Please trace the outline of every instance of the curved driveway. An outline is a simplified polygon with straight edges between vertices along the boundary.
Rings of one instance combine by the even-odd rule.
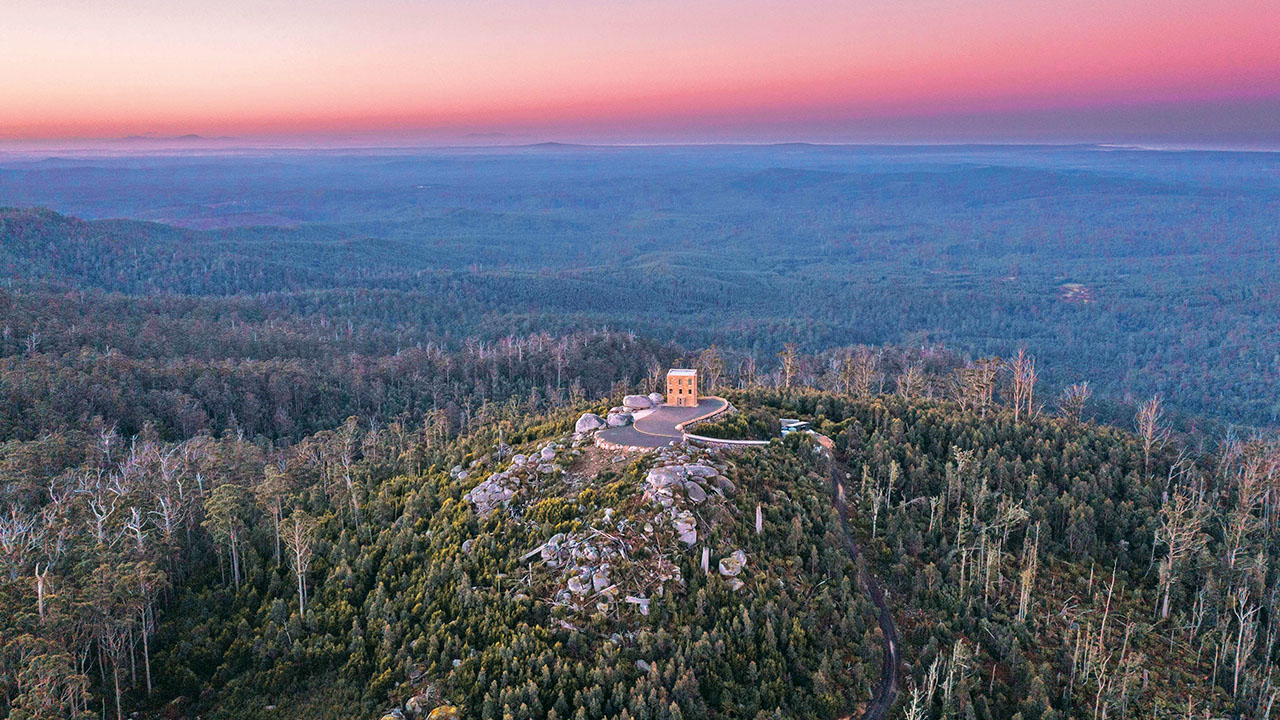
[[[702,397],[696,407],[682,407],[663,405],[635,421],[632,425],[607,429],[599,431],[599,438],[612,444],[641,448],[652,448],[663,447],[673,442],[683,440],[683,435],[677,425],[721,412],[727,407],[728,403],[720,398]]]

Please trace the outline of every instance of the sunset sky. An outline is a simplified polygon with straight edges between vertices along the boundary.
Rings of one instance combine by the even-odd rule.
[[[111,138],[140,134],[266,137],[457,139],[482,136],[572,140],[955,140],[959,139],[1271,142],[1280,138],[1280,7],[1276,0],[772,0],[221,0],[6,0],[0,30],[0,139]]]

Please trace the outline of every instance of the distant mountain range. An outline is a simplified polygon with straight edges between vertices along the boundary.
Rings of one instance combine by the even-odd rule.
[[[170,136],[162,135],[151,133],[144,133],[142,134],[129,135],[118,139],[127,142],[170,142],[225,141],[238,139],[233,136],[224,136],[208,137],[193,133],[189,134]]]

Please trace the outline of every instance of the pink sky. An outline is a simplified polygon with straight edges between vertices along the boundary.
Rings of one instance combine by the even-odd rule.
[[[115,137],[142,133],[228,135],[456,133],[499,131],[732,138],[766,126],[773,135],[849,132],[898,119],[1056,115],[1058,124],[1087,123],[1109,109],[1156,108],[1126,120],[1135,133],[1191,106],[1205,134],[1269,122],[1280,98],[1280,5],[1276,0],[1053,0],[539,0],[229,0],[197,3],[178,0],[6,0],[0,31],[0,139]],[[1255,108],[1244,121],[1237,107]]]

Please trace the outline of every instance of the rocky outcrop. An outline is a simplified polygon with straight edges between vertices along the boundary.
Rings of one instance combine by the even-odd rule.
[[[606,419],[606,423],[610,428],[619,427],[631,424],[634,418],[630,413],[624,412],[611,412]]]
[[[505,507],[519,490],[519,480],[504,473],[497,473],[480,483],[465,495],[464,499],[471,503],[478,515],[484,516],[489,514],[499,507]]]
[[[708,498],[708,490],[721,494],[729,494],[724,491],[725,484],[732,490],[732,483],[722,476],[716,468],[698,463],[688,463],[658,466],[652,469],[647,473],[645,494],[646,498],[666,508],[672,507],[675,503],[676,493],[682,490],[684,497],[694,504],[700,504]]]
[[[675,516],[672,520],[672,524],[680,540],[686,544],[692,546],[697,542],[697,522],[693,515],[688,511],[682,511]]]
[[[661,405],[665,403],[665,397],[660,393],[651,393],[647,396],[651,403],[655,406]]]
[[[679,540],[689,546],[696,544],[698,537],[698,519],[689,509],[705,503],[713,494],[724,495],[724,483],[731,489],[733,485],[721,474],[721,470],[705,458],[696,460],[677,449],[673,448],[661,451],[658,465],[650,469],[646,476],[644,495],[645,499],[663,508]]]
[[[735,577],[740,574],[745,566],[746,560],[746,555],[744,551],[740,549],[733,552],[730,556],[723,558],[719,561],[718,568],[720,575],[727,577]]]
[[[645,410],[654,407],[654,403],[647,395],[626,395],[623,400],[623,406],[629,410]]]
[[[685,471],[689,476],[701,478],[712,478],[719,474],[718,470],[710,466],[698,464],[683,465]]]
[[[718,451],[682,446],[662,447],[644,459],[654,463],[643,477],[644,503],[601,508],[598,513],[584,515],[585,523],[568,532],[558,532],[524,551],[519,563],[530,568],[530,582],[511,588],[512,596],[539,599],[558,608],[557,625],[578,633],[584,622],[606,617],[611,622],[636,622],[672,592],[681,592],[686,586],[681,573],[681,558],[686,552],[704,553],[703,574],[715,575],[720,568],[723,583],[738,588],[746,554],[740,552],[723,559],[718,567],[707,560],[715,527],[724,522],[733,522],[734,514],[722,498],[727,466]],[[504,488],[502,475],[522,482],[512,500],[511,517],[519,523],[524,516],[518,503],[534,503],[549,489],[561,494],[560,477],[576,490],[580,488],[572,465],[555,463],[575,455],[583,439],[579,433],[567,443],[549,443],[486,480]],[[501,507],[505,491],[495,496]],[[549,465],[554,474],[541,472]]]
[[[650,551],[652,538],[639,535],[639,527],[629,520],[616,521],[607,511],[606,516],[592,527],[570,534],[558,533],[550,538],[541,546],[527,553],[522,561],[538,555],[548,568],[553,568],[560,584],[550,600],[572,611],[590,613],[612,613],[621,604],[633,608],[642,615],[648,614],[649,606],[648,592],[653,591],[659,596],[663,595],[663,583],[682,582],[678,568],[662,553]]]
[[[407,700],[404,705],[404,710],[410,717],[420,718],[459,717],[455,715],[431,715],[436,710],[452,707],[445,704],[439,692],[429,684],[423,691]]]
[[[563,447],[551,441],[530,455],[516,454],[507,469],[492,474],[469,491],[463,498],[474,507],[478,515],[485,516],[499,508],[505,508],[530,484],[537,484],[560,474],[561,469],[556,460]],[[570,449],[566,456],[572,457],[579,451]],[[465,475],[458,479],[465,479]]]
[[[588,433],[606,426],[606,421],[598,415],[593,413],[584,413],[575,424],[575,433]]]
[[[683,472],[679,467],[669,466],[652,468],[646,476],[645,498],[660,505],[665,508],[671,507],[675,502],[674,488],[678,485],[683,486]]]

